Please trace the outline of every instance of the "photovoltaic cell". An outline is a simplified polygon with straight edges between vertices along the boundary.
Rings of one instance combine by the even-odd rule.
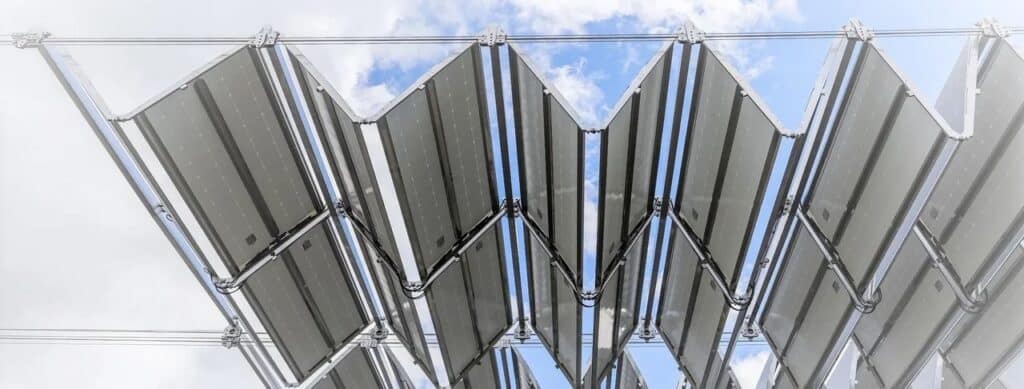
[[[284,233],[324,208],[303,165],[298,145],[280,110],[284,104],[277,99],[255,48],[243,48],[217,60],[216,64],[136,114],[133,119],[164,166],[232,275],[236,275]],[[369,322],[355,293],[353,283],[343,264],[344,259],[326,227],[322,225],[311,230],[273,262],[258,271],[243,287],[243,291],[296,376],[304,377],[335,348],[344,344]]]
[[[978,53],[965,50],[939,101],[962,101],[964,94],[956,88],[964,74],[977,78],[978,91],[973,109],[973,136],[962,142],[927,204],[920,221],[933,232],[965,285],[975,285],[988,267],[999,259],[1006,246],[1017,244],[1007,237],[1019,234],[1024,207],[1019,198],[1024,195],[1024,172],[1020,168],[1024,163],[1024,137],[1019,135],[1024,104],[1024,61],[1007,42],[996,41],[977,74],[964,67],[966,56]],[[891,271],[881,285],[882,294],[893,297],[883,301],[875,313],[861,320],[855,334],[870,363],[870,379],[882,387],[898,386],[910,381],[936,347],[945,326],[960,310],[956,297],[931,263],[921,243],[914,239],[902,248]],[[953,111],[951,119],[965,115],[955,110],[959,104],[951,103],[939,106]]]
[[[598,225],[597,283],[609,283],[598,300],[594,315],[594,342],[591,361],[592,382],[599,382],[606,376],[636,325],[642,273],[646,256],[646,228],[642,231],[640,241],[628,252],[622,253],[632,233],[643,226],[645,217],[653,210],[653,189],[657,158],[663,126],[672,43],[663,46],[648,63],[620,101],[619,107],[602,131],[601,172]],[[617,272],[610,274],[618,255],[625,256],[625,262]]]
[[[582,224],[582,203],[583,135],[575,115],[561,97],[540,76],[514,45],[509,45],[509,51],[516,130],[519,146],[518,154],[522,203],[527,217],[531,218],[551,241],[570,269],[576,273],[575,283],[581,282]],[[573,294],[572,284],[554,270],[541,242],[534,237],[527,240],[528,277],[531,300],[531,323],[540,340],[552,354],[560,369],[570,382],[579,382],[581,353],[581,308]]]
[[[380,193],[380,188],[371,164],[364,137],[357,118],[338,93],[296,48],[288,48],[293,57],[293,66],[299,73],[299,80],[303,95],[320,131],[320,141],[324,146],[343,200],[349,209],[349,217],[363,224],[393,261],[399,258],[391,228]],[[431,379],[436,379],[422,328],[412,300],[401,289],[401,282],[381,261],[385,260],[371,246],[367,239],[358,234],[357,238],[361,244],[361,252],[371,270],[375,280],[394,335],[402,342]]]
[[[482,70],[479,46],[472,45],[443,63],[382,113],[377,120],[401,206],[412,241],[421,278],[435,269],[449,251],[480,223],[498,210],[490,131],[485,121],[489,117],[483,94]],[[490,348],[512,323],[505,276],[504,244],[499,229],[492,229],[469,248],[460,260],[443,272],[427,290],[426,296],[450,382],[459,382],[479,358],[490,352]]]
[[[920,199],[930,193],[930,182],[948,157],[953,134],[947,125],[926,107],[870,40],[861,46],[846,93],[835,120],[817,152],[822,160],[807,191],[806,207],[808,214],[837,249],[856,286],[863,291],[875,275],[884,273],[920,211]],[[798,228],[785,254],[775,286],[768,297],[761,327],[767,339],[795,382],[802,386],[812,385],[811,381],[821,379],[847,341],[861,313],[855,311],[849,295],[833,272],[828,270],[821,254],[805,230]]]
[[[684,138],[684,157],[675,208],[681,217],[689,223],[705,244],[730,285],[736,285],[754,233],[753,229],[760,211],[783,130],[743,85],[736,74],[723,62],[715,51],[703,44],[699,55],[691,115],[694,119]],[[720,291],[699,265],[697,256],[677,230],[672,232],[657,323],[663,338],[690,379],[696,386],[713,385],[718,372],[710,367],[718,357],[716,350],[729,313],[723,294],[735,291]]]

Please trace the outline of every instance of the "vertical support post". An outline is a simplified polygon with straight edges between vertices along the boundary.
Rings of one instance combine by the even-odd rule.
[[[81,74],[72,58],[64,50],[39,43],[28,47],[36,47],[82,114],[138,197],[147,208],[154,220],[209,296],[230,326],[237,322],[250,341],[238,343],[238,348],[267,388],[278,389],[289,387],[286,379],[250,324],[231,297],[218,292],[214,280],[214,272],[206,258],[199,249],[190,233],[178,222],[179,218],[152,176],[126,138],[118,125],[111,120],[105,104],[86,78]]]

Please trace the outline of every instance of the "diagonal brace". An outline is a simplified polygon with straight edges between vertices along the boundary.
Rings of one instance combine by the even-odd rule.
[[[980,311],[987,300],[987,295],[986,291],[978,289],[968,292],[961,279],[956,272],[938,240],[923,222],[918,220],[913,227],[913,231],[925,249],[931,261],[932,266],[937,269],[944,281],[949,285],[957,299],[961,308],[965,311],[971,313],[976,313]]]
[[[827,267],[835,273],[854,304],[855,309],[863,313],[868,314],[874,311],[877,305],[881,300],[880,290],[876,289],[874,294],[869,298],[865,299],[859,291],[841,258],[838,251],[821,230],[814,220],[807,214],[806,210],[802,205],[798,205],[795,209],[796,215],[812,238],[824,257]]]
[[[733,310],[740,311],[746,309],[751,302],[750,293],[739,295],[733,295],[734,288],[728,284],[723,273],[707,247],[689,224],[670,206],[668,214],[673,224],[683,235],[689,245],[698,257],[699,265],[711,275],[712,280],[722,293],[728,306]]]

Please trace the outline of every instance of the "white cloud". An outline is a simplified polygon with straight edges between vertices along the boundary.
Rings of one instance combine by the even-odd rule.
[[[739,383],[742,388],[755,388],[763,370],[769,358],[769,351],[763,351],[744,358],[739,359],[732,363],[733,370]]]

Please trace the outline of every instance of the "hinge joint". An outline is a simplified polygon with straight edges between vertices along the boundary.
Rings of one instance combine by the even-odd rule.
[[[273,46],[276,44],[280,34],[270,26],[268,25],[262,27],[256,34],[250,42],[250,46],[256,48],[261,48]]]

